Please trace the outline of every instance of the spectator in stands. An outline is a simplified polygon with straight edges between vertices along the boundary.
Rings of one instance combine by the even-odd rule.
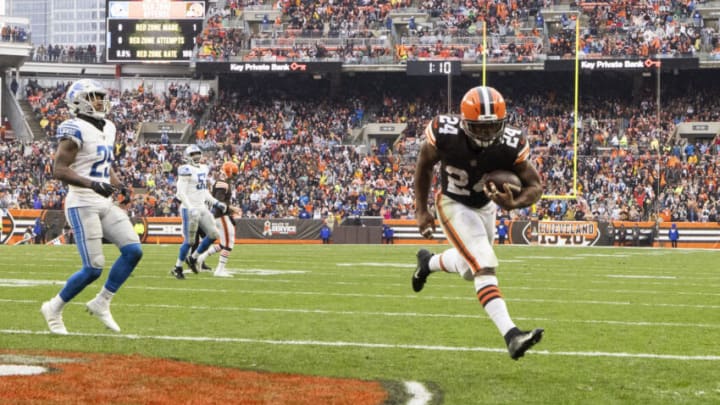
[[[621,224],[619,228],[616,228],[616,229],[618,236],[617,240],[618,240],[620,246],[624,246],[626,245],[627,233],[626,229],[624,225],[625,224]]]
[[[46,226],[44,221],[42,218],[38,217],[35,222],[33,230],[34,236],[35,234],[35,239],[34,244],[45,244],[46,240],[45,241],[46,235]]]
[[[639,225],[636,221],[632,229],[632,235],[633,245],[636,247],[640,246],[640,232]]]
[[[505,223],[505,218],[500,218],[497,226],[498,244],[505,244],[505,242],[507,238],[508,232],[508,228],[506,224]]]
[[[668,231],[668,239],[670,240],[672,249],[673,248],[677,248],[678,244],[679,236],[680,238],[678,227],[677,229],[677,224],[673,223],[672,222],[671,227]]]
[[[383,224],[382,229],[382,243],[385,244],[394,244],[394,229],[390,226],[386,224]]]
[[[321,238],[323,244],[330,244],[330,240],[332,233],[332,231],[327,222],[323,222],[323,224],[320,231],[320,240]]]
[[[417,26],[414,15],[409,18],[408,25],[408,30],[411,35],[413,35],[417,34],[418,27]]]
[[[13,96],[17,97],[17,91],[19,87],[19,85],[15,76],[14,75],[10,85]]]

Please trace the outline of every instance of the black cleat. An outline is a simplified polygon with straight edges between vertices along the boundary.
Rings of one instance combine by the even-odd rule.
[[[212,268],[203,262],[201,266],[201,270],[204,271],[212,271]]]
[[[174,276],[176,279],[183,280],[185,279],[185,276],[184,276],[182,267],[176,266],[178,267],[176,267],[170,271],[170,275]]]
[[[508,344],[508,351],[512,360],[518,360],[519,358],[524,356],[525,352],[541,341],[544,331],[542,328],[537,328],[530,331],[524,331],[517,335],[511,338]]]
[[[193,273],[198,274],[197,261],[197,259],[192,257],[191,255],[188,255],[186,258],[185,262],[187,263]]]
[[[412,277],[412,287],[415,292],[420,292],[423,288],[429,275],[430,275],[429,262],[430,258],[434,255],[429,251],[424,249],[420,249],[416,254],[417,258],[417,266],[415,271]]]

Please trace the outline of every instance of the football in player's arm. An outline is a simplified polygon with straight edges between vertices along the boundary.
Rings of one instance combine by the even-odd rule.
[[[520,130],[506,126],[507,111],[504,97],[493,87],[479,86],[471,89],[464,95],[460,107],[460,115],[438,115],[427,125],[417,163],[414,180],[416,219],[420,233],[426,238],[431,239],[435,230],[435,217],[431,214],[428,204],[434,169],[439,162],[441,192],[435,195],[434,207],[443,231],[453,247],[439,254],[422,249],[417,252],[417,266],[411,280],[414,292],[422,291],[430,273],[441,271],[456,273],[465,279],[474,283],[477,298],[504,338],[511,358],[517,360],[542,338],[544,330],[539,328],[528,331],[519,330],[511,319],[498,285],[496,270],[499,263],[493,249],[496,204],[507,210],[529,206],[538,201],[542,193],[541,177],[529,161],[529,144]],[[522,182],[522,190],[515,196],[508,184],[498,190],[493,183],[485,184],[482,176],[496,170],[507,170],[516,173]]]

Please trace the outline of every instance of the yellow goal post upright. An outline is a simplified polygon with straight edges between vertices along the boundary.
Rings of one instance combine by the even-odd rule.
[[[547,194],[543,194],[540,198],[548,200],[576,200],[578,197],[578,170],[577,166],[578,158],[578,115],[579,93],[579,44],[580,34],[581,10],[578,10],[576,15],[575,28],[575,51],[574,64],[573,109],[573,167],[572,190],[570,194],[557,195]],[[482,85],[486,87],[487,56],[488,52],[487,45],[487,22],[483,20],[482,43]],[[531,244],[536,245],[539,239],[537,209],[533,204],[530,229]]]
[[[579,54],[581,15],[581,10],[578,10],[576,15],[575,28],[575,44],[573,98],[573,165],[572,192],[569,194],[557,195],[543,194],[541,198],[555,200],[561,199],[570,200],[574,200],[578,198],[578,151],[579,97]]]
[[[572,200],[577,199],[578,195],[577,181],[578,175],[577,169],[578,149],[578,114],[579,92],[579,47],[581,11],[578,9],[575,24],[575,46],[574,69],[573,119],[573,167],[572,190],[570,194],[555,195],[547,194],[542,195],[541,199],[551,199],[555,200],[559,199]],[[488,52],[487,45],[487,23],[483,20],[482,29],[482,85],[486,86],[487,56]]]

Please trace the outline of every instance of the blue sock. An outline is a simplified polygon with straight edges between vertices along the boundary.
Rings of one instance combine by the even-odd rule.
[[[84,267],[72,275],[67,281],[64,287],[59,294],[63,301],[67,303],[71,300],[78,294],[88,285],[97,279],[102,274],[102,269],[88,267]]]
[[[120,249],[121,254],[110,269],[108,278],[105,284],[105,288],[109,291],[115,293],[126,280],[132,272],[143,255],[140,243],[133,244],[127,245]]]
[[[186,259],[191,246],[189,243],[183,242],[180,248],[179,254],[179,258],[180,262],[182,262]]]
[[[205,237],[198,246],[197,251],[198,254],[201,254],[206,251],[211,244],[215,241],[215,239],[211,239],[207,237]]]

